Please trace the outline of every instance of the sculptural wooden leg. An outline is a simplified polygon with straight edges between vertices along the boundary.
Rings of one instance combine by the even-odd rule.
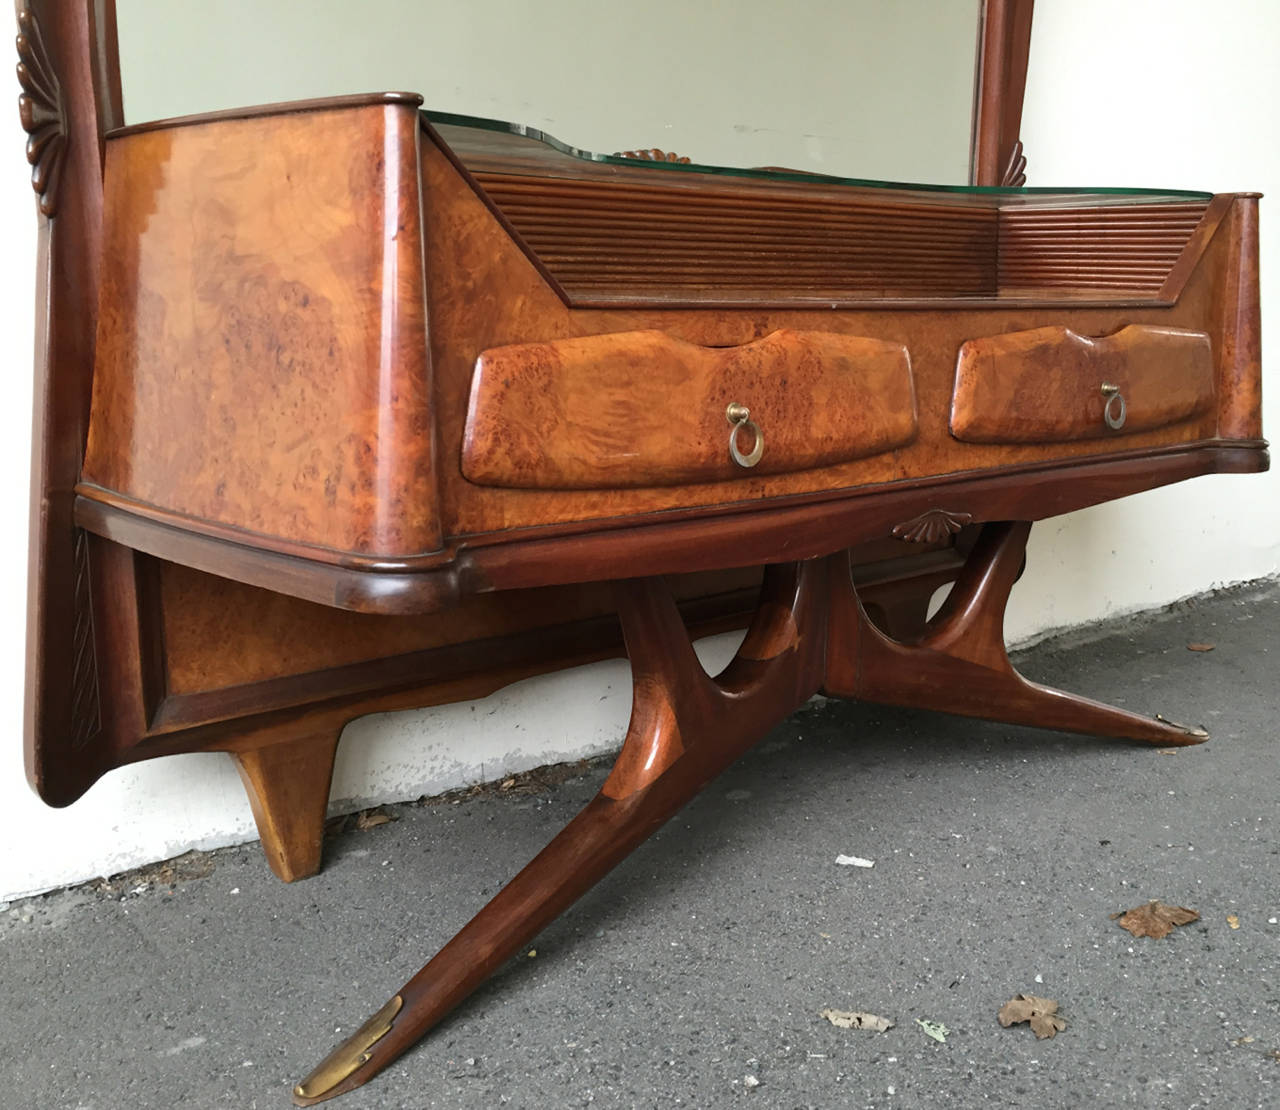
[[[768,568],[754,621],[733,663],[714,680],[701,669],[670,593],[660,579],[631,580],[618,585],[619,610],[633,674],[634,702],[627,737],[612,772],[596,797],[371,1020],[336,1050],[293,1092],[296,1104],[311,1105],[360,1086],[404,1052],[681,807],[712,778],[818,689],[825,647],[824,572],[820,562]]]
[[[1113,707],[1027,681],[1011,665],[1004,645],[1003,624],[1006,601],[1021,568],[1030,525],[1027,521],[987,524],[944,605],[913,642],[892,641],[869,621],[851,584],[846,559],[831,558],[831,608],[825,693],[1047,728],[1138,740],[1168,746],[1200,743],[1208,733]]]
[[[247,792],[269,866],[277,876],[288,883],[315,874],[320,868],[325,819],[336,752],[342,726],[327,720],[318,723],[292,722],[273,731],[285,736],[257,747],[231,752]],[[270,738],[271,731],[259,735]]]

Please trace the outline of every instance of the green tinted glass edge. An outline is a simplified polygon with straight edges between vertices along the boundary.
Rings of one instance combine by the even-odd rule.
[[[429,122],[509,134],[539,142],[564,155],[585,161],[634,168],[642,167],[664,172],[671,171],[801,183],[824,183],[844,186],[955,194],[1011,196],[1086,195],[1134,197],[1184,198],[1190,200],[1209,200],[1213,193],[1195,190],[1118,187],[1077,188],[947,185],[851,178],[818,173],[727,167],[693,163],[661,162],[595,153],[574,147],[536,128],[500,120],[423,109],[422,114]]]

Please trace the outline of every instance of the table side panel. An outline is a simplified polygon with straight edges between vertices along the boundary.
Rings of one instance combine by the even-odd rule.
[[[86,479],[130,498],[196,519],[343,551],[385,554],[419,553],[440,547],[425,331],[416,114],[412,105],[392,104],[208,123],[125,135],[107,142],[105,267]]]

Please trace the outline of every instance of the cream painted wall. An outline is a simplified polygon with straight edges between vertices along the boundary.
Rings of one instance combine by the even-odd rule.
[[[1270,138],[1280,133],[1280,82],[1273,60],[1280,55],[1280,6],[1265,0],[1223,0],[1209,9],[1196,0],[1038,0],[1024,134],[1034,184],[1143,184],[1266,191],[1280,199],[1280,152]],[[0,852],[0,900],[110,872],[184,851],[252,838],[251,815],[229,761],[219,755],[176,757],[114,772],[69,810],[50,811],[31,794],[22,777],[21,746],[26,490],[29,445],[31,330],[35,218],[15,111],[0,111],[0,176],[0,335],[5,336],[8,390],[0,415],[0,461],[10,481],[0,488],[0,519],[11,522],[0,552],[0,808],[9,840]],[[1205,478],[1042,525],[1034,532],[1028,572],[1016,591],[1008,631],[1015,642],[1051,629],[1162,604],[1221,584],[1272,575],[1280,569],[1280,476]],[[520,684],[477,703],[359,720],[343,736],[334,793],[337,809],[427,793],[545,762],[602,751],[617,741],[630,705],[625,666],[605,664]],[[675,123],[697,112],[680,102],[627,141],[672,146]],[[1280,264],[1280,222],[1263,201],[1263,285]],[[662,44],[622,37],[618,56],[653,66]],[[741,146],[742,161],[800,161],[796,147],[785,157],[766,145]],[[1273,359],[1268,364],[1267,426],[1280,429]],[[1264,298],[1264,332],[1280,335],[1276,297]],[[732,649],[730,638],[706,646],[710,666]],[[561,137],[607,147],[613,139],[575,133]],[[690,1],[681,12],[728,11]],[[557,120],[525,118],[557,131]],[[784,8],[793,21],[806,4]],[[18,92],[9,77],[9,105]],[[121,0],[124,10],[144,0]]]
[[[1280,145],[1280,5],[1270,0],[1223,0],[1210,6],[1191,0],[1037,0],[1022,130],[1030,184],[1182,187],[1216,191],[1261,191],[1261,252],[1264,353],[1264,426],[1274,441],[1280,433],[1280,385],[1275,354],[1280,348],[1280,299],[1274,294],[1280,269]],[[1259,476],[1211,476],[1104,505],[1033,529],[1026,586],[1016,592],[1008,631],[1015,639],[1117,613],[1159,605],[1219,585],[1280,572],[1280,470]]]

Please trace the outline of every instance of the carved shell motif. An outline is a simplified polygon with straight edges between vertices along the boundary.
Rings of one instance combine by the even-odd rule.
[[[60,85],[46,50],[38,22],[28,9],[18,12],[19,33],[16,40],[18,56],[17,75],[23,91],[19,98],[21,124],[29,136],[26,148],[28,162],[32,165],[32,186],[40,198],[40,211],[47,217],[53,217],[57,211],[59,187],[67,149],[67,127]]]
[[[665,152],[657,148],[617,152],[613,157],[618,157],[649,161],[689,164],[692,160],[686,156],[679,156],[670,152]]]
[[[1002,187],[1023,187],[1026,183],[1026,167],[1027,161],[1023,151],[1023,144],[1019,139],[1011,150],[1009,161],[1002,176],[1000,183]]]
[[[937,543],[960,531],[962,527],[972,522],[972,514],[960,512],[950,512],[938,509],[933,509],[909,521],[896,525],[892,530],[892,535],[901,540],[917,543]]]

